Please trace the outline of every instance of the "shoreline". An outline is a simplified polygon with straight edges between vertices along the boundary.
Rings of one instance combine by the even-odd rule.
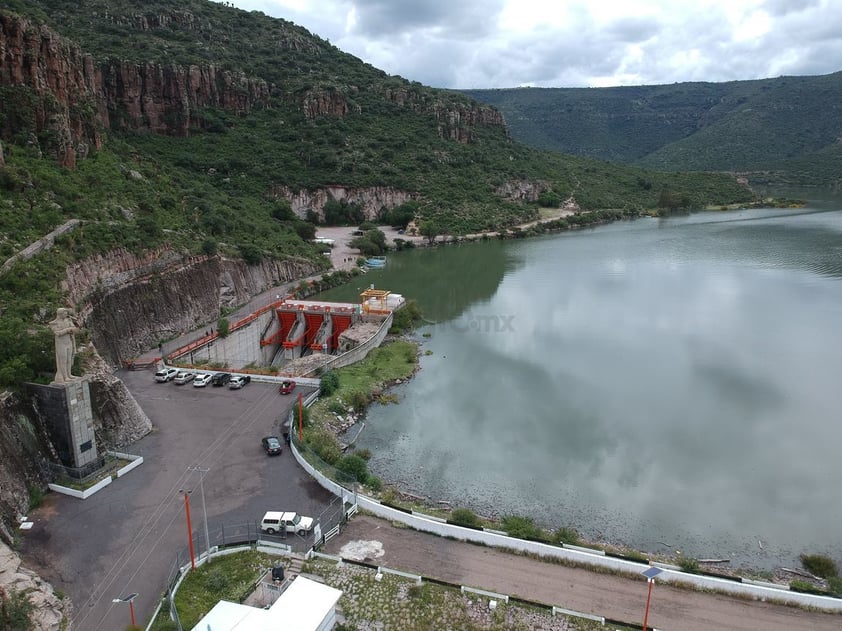
[[[762,559],[742,559],[708,558],[701,560],[688,557],[675,550],[676,554],[668,552],[642,553],[636,548],[621,541],[617,544],[598,539],[588,540],[582,539],[583,545],[590,547],[614,549],[621,548],[655,559],[665,559],[672,563],[687,562],[698,562],[700,570],[713,570],[717,573],[733,576],[758,577],[784,585],[802,576],[798,569],[793,570],[785,566],[790,562],[798,563],[778,554],[769,564],[764,564]],[[458,493],[453,495],[454,499],[439,500],[414,493],[411,487],[398,479],[387,482],[383,486],[392,486],[402,497],[402,501],[425,509],[446,512],[445,508],[459,508],[465,506],[459,504]],[[342,433],[345,438],[353,434],[354,442],[358,440],[363,430],[368,409]],[[721,208],[701,209],[705,212],[719,212],[754,208],[777,207],[767,203],[761,203],[750,206],[742,205],[738,208]],[[491,238],[490,233],[480,233],[469,239],[462,237],[439,240],[433,245],[478,239]],[[558,221],[556,217],[530,222],[530,226]],[[572,225],[558,230],[565,231],[579,226]],[[423,339],[417,336],[414,341],[422,345]],[[491,518],[490,522],[499,524],[499,520]],[[390,389],[394,384],[387,384],[384,389]],[[361,427],[354,435],[354,427]],[[416,372],[421,369],[419,352],[419,366]],[[808,549],[804,554],[811,554]],[[715,556],[708,553],[707,557]],[[793,567],[799,568],[800,564]]]

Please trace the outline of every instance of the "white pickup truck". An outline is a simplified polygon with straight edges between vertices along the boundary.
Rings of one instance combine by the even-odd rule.
[[[269,534],[274,534],[278,532],[292,532],[303,536],[313,529],[313,519],[310,517],[302,516],[294,512],[277,512],[271,511],[265,513],[260,525],[261,530]]]

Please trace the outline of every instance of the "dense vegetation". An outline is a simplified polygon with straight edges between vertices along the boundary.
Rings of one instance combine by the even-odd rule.
[[[536,147],[660,169],[677,170],[718,170],[758,172],[757,181],[784,181],[790,183],[838,183],[840,178],[839,120],[837,103],[842,99],[842,72],[829,75],[715,83],[682,83],[667,85],[603,88],[472,90],[465,93],[502,110],[514,137]]]
[[[267,83],[269,97],[247,114],[210,107],[192,112],[185,137],[115,127],[98,129],[104,144],[70,169],[60,167],[52,150],[59,140],[43,123],[62,112],[53,96],[40,97],[30,85],[0,85],[0,129],[5,165],[0,167],[0,260],[5,260],[70,219],[84,220],[80,227],[57,240],[55,248],[0,274],[0,385],[50,374],[52,363],[51,335],[45,326],[64,299],[59,286],[66,266],[71,262],[118,247],[138,252],[166,244],[185,253],[234,256],[254,265],[264,258],[304,257],[322,263],[326,260],[311,243],[315,221],[358,223],[360,208],[330,199],[321,218],[314,210],[296,217],[282,191],[317,191],[329,186],[389,188],[411,194],[415,199],[394,209],[381,208],[380,220],[403,225],[417,215],[440,233],[456,234],[511,225],[537,217],[539,203],[506,199],[499,187],[528,183],[542,192],[540,203],[555,205],[573,194],[581,208],[635,211],[657,207],[665,193],[688,207],[749,201],[752,195],[728,176],[655,172],[536,150],[511,141],[504,127],[463,121],[453,122],[465,143],[453,140],[441,128],[450,124],[447,113],[469,112],[478,105],[462,93],[436,90],[383,73],[289,22],[203,0],[85,0],[9,0],[3,8],[45,24],[81,47],[101,67],[118,63],[211,66]],[[313,93],[346,104],[343,114],[307,115],[303,103]],[[73,105],[85,125],[95,124],[92,103]],[[124,115],[110,104],[112,124]]]

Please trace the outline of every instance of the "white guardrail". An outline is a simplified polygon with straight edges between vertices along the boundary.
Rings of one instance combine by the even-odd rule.
[[[291,450],[298,463],[323,487],[342,499],[383,518],[402,523],[416,530],[452,538],[525,553],[608,569],[629,574],[639,574],[648,564],[605,556],[604,551],[573,547],[563,547],[515,538],[499,533],[473,529],[442,522],[419,513],[409,513],[383,505],[377,500],[354,492],[329,479],[307,462],[293,444]],[[687,573],[672,569],[665,569],[656,580],[669,583],[689,585],[703,589],[766,601],[815,608],[823,611],[842,612],[842,599],[791,591],[784,587],[774,587]]]

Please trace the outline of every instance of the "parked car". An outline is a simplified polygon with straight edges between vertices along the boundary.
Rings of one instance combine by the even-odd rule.
[[[313,519],[310,517],[305,517],[293,512],[277,512],[271,511],[264,514],[260,527],[261,529],[269,534],[274,534],[281,531],[292,532],[303,536],[313,528]]]
[[[285,395],[289,394],[293,392],[296,386],[296,382],[292,380],[285,380],[281,382],[279,389],[280,394]]]
[[[175,378],[179,371],[175,368],[162,368],[156,372],[154,377],[156,382],[166,382],[170,381]]]
[[[229,383],[232,377],[231,373],[216,373],[211,380],[211,385],[218,387],[224,386]]]
[[[179,371],[176,375],[174,379],[174,383],[180,385],[186,384],[194,379],[196,375],[192,372],[188,371]]]
[[[239,389],[251,382],[251,377],[248,375],[237,375],[233,376],[228,384],[229,389]]]
[[[193,381],[193,387],[204,387],[208,385],[212,379],[212,375],[204,373],[201,373],[196,375]]]
[[[274,436],[269,436],[263,438],[261,442],[264,449],[267,455],[280,455],[282,452],[282,445],[278,437]]]

